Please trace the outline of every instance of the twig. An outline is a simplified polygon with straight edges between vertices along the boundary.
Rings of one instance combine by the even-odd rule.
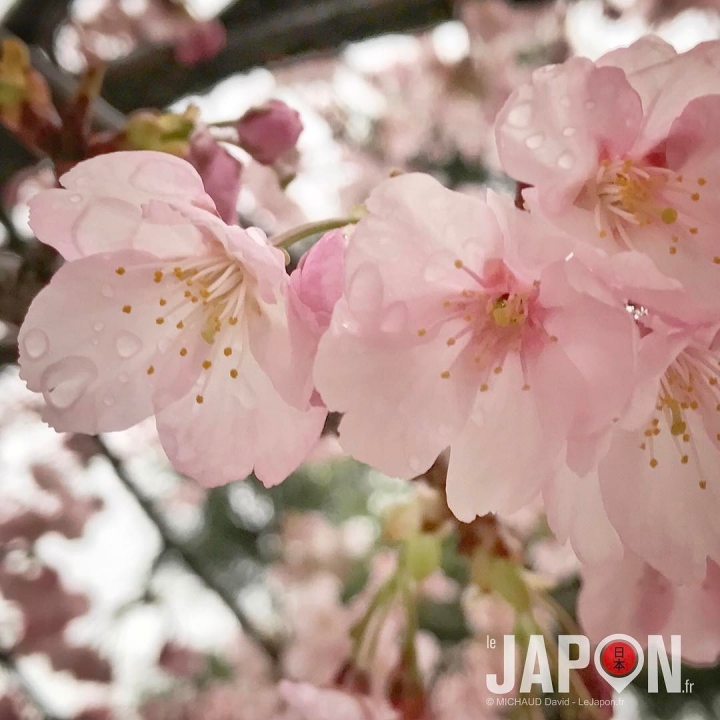
[[[0,650],[0,665],[16,680],[26,698],[30,701],[42,718],[44,720],[61,720],[63,719],[49,712],[46,707],[42,699],[36,692],[32,684],[25,677],[18,667],[14,657],[8,652],[4,650]]]
[[[245,633],[260,645],[274,661],[278,657],[278,649],[273,641],[262,634],[255,626],[236,601],[232,593],[220,584],[200,559],[175,538],[162,516],[151,501],[140,492],[131,479],[123,463],[107,446],[101,437],[95,438],[100,453],[111,465],[120,481],[133,496],[148,518],[157,529],[163,544],[163,552],[173,552],[180,556],[186,565],[205,585],[208,589],[218,596],[235,617]]]

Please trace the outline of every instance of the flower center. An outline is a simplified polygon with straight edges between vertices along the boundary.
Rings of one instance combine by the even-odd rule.
[[[480,392],[488,390],[488,380],[491,374],[501,374],[507,353],[519,350],[526,332],[534,328],[530,315],[531,305],[537,293],[537,287],[527,288],[514,277],[504,264],[488,267],[482,276],[469,268],[460,260],[455,260],[455,266],[468,281],[465,287],[450,294],[442,302],[443,309],[436,322],[440,334],[448,333],[445,342],[448,347],[461,345],[461,353],[471,353],[472,361],[477,367],[482,380]],[[428,334],[428,328],[421,328],[416,332],[420,338]],[[447,369],[440,373],[443,379],[451,378],[451,370]]]
[[[587,184],[580,199],[580,204],[594,210],[595,224],[600,238],[610,237],[628,249],[635,249],[628,231],[635,227],[653,226],[667,232],[670,254],[676,254],[678,241],[683,234],[695,235],[699,231],[687,209],[691,204],[700,200],[700,190],[706,183],[705,178],[698,178],[693,182],[673,170],[627,159],[604,160],[600,165],[596,177]]]
[[[667,429],[672,438],[681,464],[695,463],[701,475],[699,487],[705,489],[707,482],[694,440],[690,422],[694,413],[699,415],[699,422],[706,424],[712,420],[712,412],[717,419],[715,430],[720,430],[720,386],[718,382],[718,360],[706,349],[691,347],[680,354],[661,379],[656,406],[657,416],[653,417],[644,432],[646,439],[639,448],[650,453],[649,465],[654,469],[660,463],[655,456],[655,439]],[[714,440],[720,441],[720,432],[716,432]]]

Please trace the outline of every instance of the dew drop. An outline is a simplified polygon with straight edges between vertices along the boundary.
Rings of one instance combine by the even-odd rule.
[[[558,158],[557,163],[560,168],[567,170],[571,169],[574,165],[575,159],[573,154],[569,152],[565,152]]]
[[[38,359],[45,355],[49,347],[49,339],[45,332],[39,329],[33,329],[27,333],[23,341],[24,348],[28,355],[32,359]]]
[[[575,135],[577,131],[576,128],[568,126],[569,127],[565,127],[562,133],[564,137],[571,137]]]
[[[41,391],[47,403],[54,408],[62,410],[68,409],[80,399],[86,389],[97,376],[97,368],[94,363],[87,358],[79,357],[68,357],[49,367],[41,378]]]
[[[114,296],[114,292],[112,287],[111,286],[111,285],[107,283],[103,285],[101,289],[101,293],[104,297],[108,298],[112,298]]]
[[[116,348],[120,356],[124,358],[129,358],[136,354],[141,349],[142,344],[139,338],[131,333],[122,331],[116,336]]]
[[[532,106],[528,103],[523,103],[513,108],[508,114],[507,119],[508,124],[517,128],[524,128],[528,126],[532,119]]]
[[[525,142],[527,147],[532,150],[537,149],[543,144],[544,140],[544,136],[541,132],[528,137]]]

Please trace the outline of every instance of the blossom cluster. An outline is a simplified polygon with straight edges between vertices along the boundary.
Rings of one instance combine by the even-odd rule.
[[[269,240],[261,230],[226,222],[192,166],[176,156],[150,151],[115,152],[84,161],[60,178],[63,188],[40,192],[31,202],[30,227],[68,261],[33,302],[19,336],[21,377],[46,399],[44,419],[58,430],[93,434],[124,429],[154,414],[162,443],[175,468],[209,487],[255,474],[267,487],[281,482],[309,456],[331,411],[340,413],[339,442],[349,455],[393,477],[418,478],[448,451],[447,503],[457,519],[467,523],[487,513],[510,514],[542,499],[550,528],[584,562],[586,578],[611,571],[631,578],[639,593],[663,583],[671,599],[655,616],[642,618],[646,631],[663,633],[672,620],[674,587],[704,603],[718,598],[720,417],[720,247],[716,227],[720,173],[720,42],[708,42],[680,55],[658,38],[648,37],[593,62],[579,57],[542,68],[514,91],[497,116],[495,131],[500,163],[520,189],[516,197],[488,190],[485,199],[460,194],[421,174],[398,175],[374,188],[356,225],[329,231],[288,275],[284,247],[303,232]],[[689,653],[701,662],[715,659],[720,641]],[[622,632],[637,630],[638,613],[628,613]]]

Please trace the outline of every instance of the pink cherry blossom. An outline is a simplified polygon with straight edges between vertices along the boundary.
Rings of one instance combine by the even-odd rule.
[[[179,63],[191,67],[203,61],[210,60],[224,48],[227,42],[227,33],[225,27],[219,20],[214,19],[209,21],[189,23],[177,39],[174,48],[175,56]]]
[[[663,636],[667,648],[670,648],[670,635],[681,635],[682,657],[687,661],[700,664],[714,664],[720,657],[720,568],[715,562],[708,562],[705,574],[696,583],[683,585],[674,584],[629,551],[622,562],[583,568],[581,574],[583,583],[578,602],[579,619],[592,641],[598,642],[608,635],[616,633],[627,633],[645,645],[650,634]]]
[[[21,378],[45,397],[44,419],[58,430],[92,433],[124,429],[155,413],[162,444],[176,468],[206,485],[222,484],[254,472],[268,486],[282,481],[305,458],[320,433],[325,411],[310,407],[306,380],[294,370],[284,296],[287,284],[283,252],[269,245],[262,231],[224,224],[191,164],[166,154],[150,152],[124,152],[100,156],[80,164],[60,179],[65,188],[40,193],[31,200],[31,224],[39,239],[59,250],[68,261],[33,302],[19,335]]]
[[[237,128],[239,143],[253,158],[262,164],[271,165],[294,148],[303,129],[303,125],[299,114],[280,100],[271,100],[263,105],[249,110],[237,123]]]
[[[331,326],[321,341],[315,368],[315,382],[328,408],[346,413],[340,425],[340,441],[347,452],[393,476],[412,477],[425,471],[448,445],[451,449],[447,488],[449,505],[458,518],[466,521],[490,511],[511,512],[535,498],[564,444],[573,435],[597,433],[625,408],[633,382],[638,330],[624,308],[571,286],[566,277],[567,260],[555,261],[559,242],[528,214],[493,195],[487,203],[445,189],[429,177],[408,174],[385,182],[374,191],[367,204],[369,214],[357,227],[347,250],[345,291],[334,312]]]
[[[716,120],[720,107],[720,42],[706,42],[679,56],[666,42],[648,36],[626,49],[612,52],[595,63],[583,58],[572,58],[563,64],[547,66],[535,72],[531,82],[517,88],[497,117],[496,132],[500,158],[505,170],[517,180],[535,187],[523,193],[529,208],[542,213],[584,242],[610,254],[634,249],[648,255],[664,275],[680,280],[692,299],[716,310],[720,305],[720,243],[714,230],[718,213],[717,193],[719,132]]]

